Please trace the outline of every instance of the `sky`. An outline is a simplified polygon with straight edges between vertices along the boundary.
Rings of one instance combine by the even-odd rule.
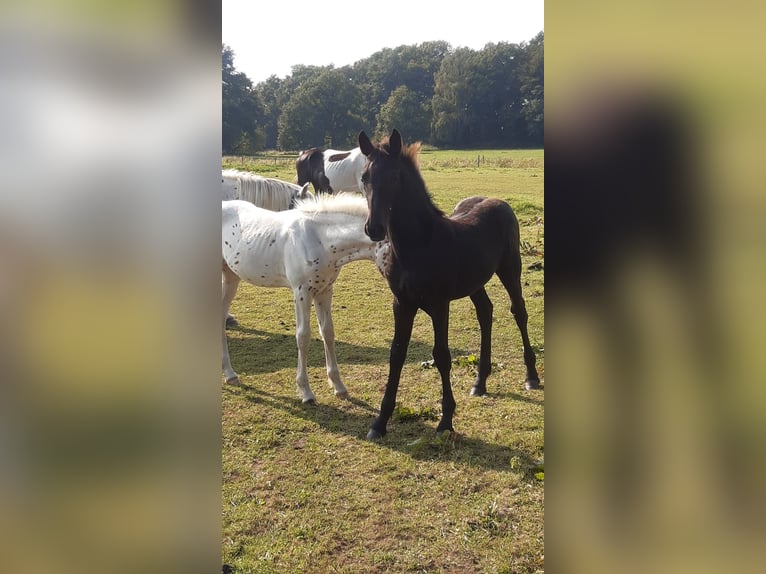
[[[291,73],[292,66],[296,64],[341,67],[365,58],[382,49],[441,40],[448,42],[453,48],[464,47],[479,50],[488,43],[528,41],[544,29],[544,0],[473,0],[469,2],[451,3],[440,0],[384,0],[377,2],[366,0],[334,0],[327,2],[303,0],[262,1],[246,0],[222,0],[222,41],[234,50],[234,66],[255,84],[273,75],[283,78]]]

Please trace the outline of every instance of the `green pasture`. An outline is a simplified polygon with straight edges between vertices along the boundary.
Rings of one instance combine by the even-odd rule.
[[[435,430],[440,414],[441,385],[437,371],[428,366],[433,339],[429,317],[419,312],[400,385],[397,409],[383,441],[371,442],[364,438],[380,404],[387,375],[389,347],[393,331],[390,290],[372,262],[362,261],[345,266],[335,286],[333,314],[341,375],[352,396],[348,402],[335,398],[326,380],[322,345],[314,316],[308,374],[318,405],[302,405],[295,393],[295,321],[290,290],[262,288],[242,284],[231,308],[241,325],[228,333],[232,362],[242,381],[241,386],[223,386],[223,523],[222,560],[237,573],[337,573],[432,572],[532,573],[544,571],[544,391],[525,391],[521,341],[500,282],[494,277],[486,287],[494,305],[492,373],[488,381],[488,398],[469,398],[480,334],[470,299],[451,303],[450,346],[453,358],[452,381],[457,403],[454,435],[436,438]],[[521,223],[524,291],[529,313],[529,335],[538,355],[538,369],[544,386],[544,215],[542,150],[422,151],[420,168],[435,202],[448,213],[463,197],[479,194],[505,199],[514,207]],[[222,164],[292,181],[296,154],[274,154],[260,158],[225,158]]]

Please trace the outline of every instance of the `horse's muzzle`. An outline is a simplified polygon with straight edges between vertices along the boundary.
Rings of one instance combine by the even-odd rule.
[[[373,241],[382,241],[385,237],[385,227],[381,225],[373,224],[367,222],[364,228],[365,234]]]

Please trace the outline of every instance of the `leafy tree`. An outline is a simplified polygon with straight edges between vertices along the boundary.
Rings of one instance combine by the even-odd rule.
[[[456,147],[507,147],[529,145],[535,135],[542,132],[542,37],[540,43],[533,46],[538,50],[531,61],[525,44],[489,43],[481,50],[460,49],[445,57],[435,79],[435,89],[432,104],[431,138],[438,145]]]
[[[450,52],[450,45],[445,41],[423,42],[418,45],[403,45],[396,48],[386,48],[355,64],[353,71],[354,82],[363,90],[366,111],[365,122],[373,132],[381,131],[375,125],[377,113],[389,98],[394,90],[401,86],[405,86],[417,95],[419,101],[426,110],[430,108],[429,104],[434,92],[434,76],[439,69],[443,58]]]
[[[363,95],[350,79],[350,68],[345,67],[339,69],[329,68],[299,86],[285,106],[279,119],[278,146],[282,149],[302,149],[315,146],[327,146],[342,149],[355,146],[356,135],[364,126],[362,110]]]
[[[283,110],[297,89],[309,81],[317,77],[331,67],[296,65],[292,67],[292,74],[283,79],[273,75],[266,80],[258,84],[254,89],[264,103],[264,121],[265,143],[267,148],[274,149],[278,147],[279,119]]]
[[[278,119],[282,109],[288,98],[286,96],[285,81],[280,79],[277,75],[272,75],[266,80],[257,84],[254,88],[255,92],[264,105],[263,128],[265,138],[264,145],[266,149],[275,149],[277,146],[278,128]]]
[[[460,48],[445,57],[439,70],[436,75],[432,108],[431,138],[438,145],[456,147],[464,147],[471,144],[472,102],[477,69],[476,62],[476,52],[468,48]]]
[[[477,82],[471,106],[475,109],[475,122],[473,135],[477,144],[483,147],[507,147],[521,144],[526,136],[521,115],[521,97],[519,87],[519,68],[523,51],[520,45],[502,42],[497,44],[489,43],[478,53],[477,69]]]
[[[387,135],[394,126],[406,133],[407,137],[446,147],[506,147],[543,145],[544,105],[544,36],[542,31],[528,43],[490,43],[478,52],[467,48],[452,49],[448,43],[441,41],[387,48],[346,67],[296,65],[286,78],[271,77],[253,88],[247,78],[233,69],[233,52],[225,46],[223,51],[224,103],[224,149],[259,149],[263,146],[292,150],[322,145],[345,149],[356,145],[356,135],[361,128],[378,136]]]
[[[296,150],[325,145],[325,126],[318,112],[320,98],[314,85],[308,83],[298,88],[283,109],[278,121],[278,127],[277,148],[282,149],[289,149]]]
[[[524,59],[520,75],[522,100],[521,113],[526,123],[526,128],[528,139],[528,145],[535,146],[544,146],[544,33],[540,32],[525,48]]]
[[[285,80],[285,89],[291,91],[308,82],[317,78],[324,73],[333,69],[333,66],[319,66],[298,64],[291,67],[292,73]]]
[[[264,115],[264,108],[257,94],[253,92],[251,80],[244,74],[235,70],[234,63],[234,51],[229,47],[223,44],[222,52],[222,153],[251,153],[263,147],[265,137],[263,125]]]
[[[400,86],[393,91],[376,116],[376,137],[380,138],[389,135],[394,127],[403,133],[408,140],[425,140],[429,139],[430,123],[430,111],[427,104],[422,104],[417,93],[406,86]]]

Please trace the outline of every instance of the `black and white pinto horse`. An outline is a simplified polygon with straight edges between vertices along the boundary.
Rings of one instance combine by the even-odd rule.
[[[361,181],[361,176],[364,169],[366,159],[359,147],[346,151],[330,149],[312,148],[301,153],[296,162],[296,167],[298,186],[310,182],[317,193],[334,193],[342,191],[364,193],[364,187]]]

